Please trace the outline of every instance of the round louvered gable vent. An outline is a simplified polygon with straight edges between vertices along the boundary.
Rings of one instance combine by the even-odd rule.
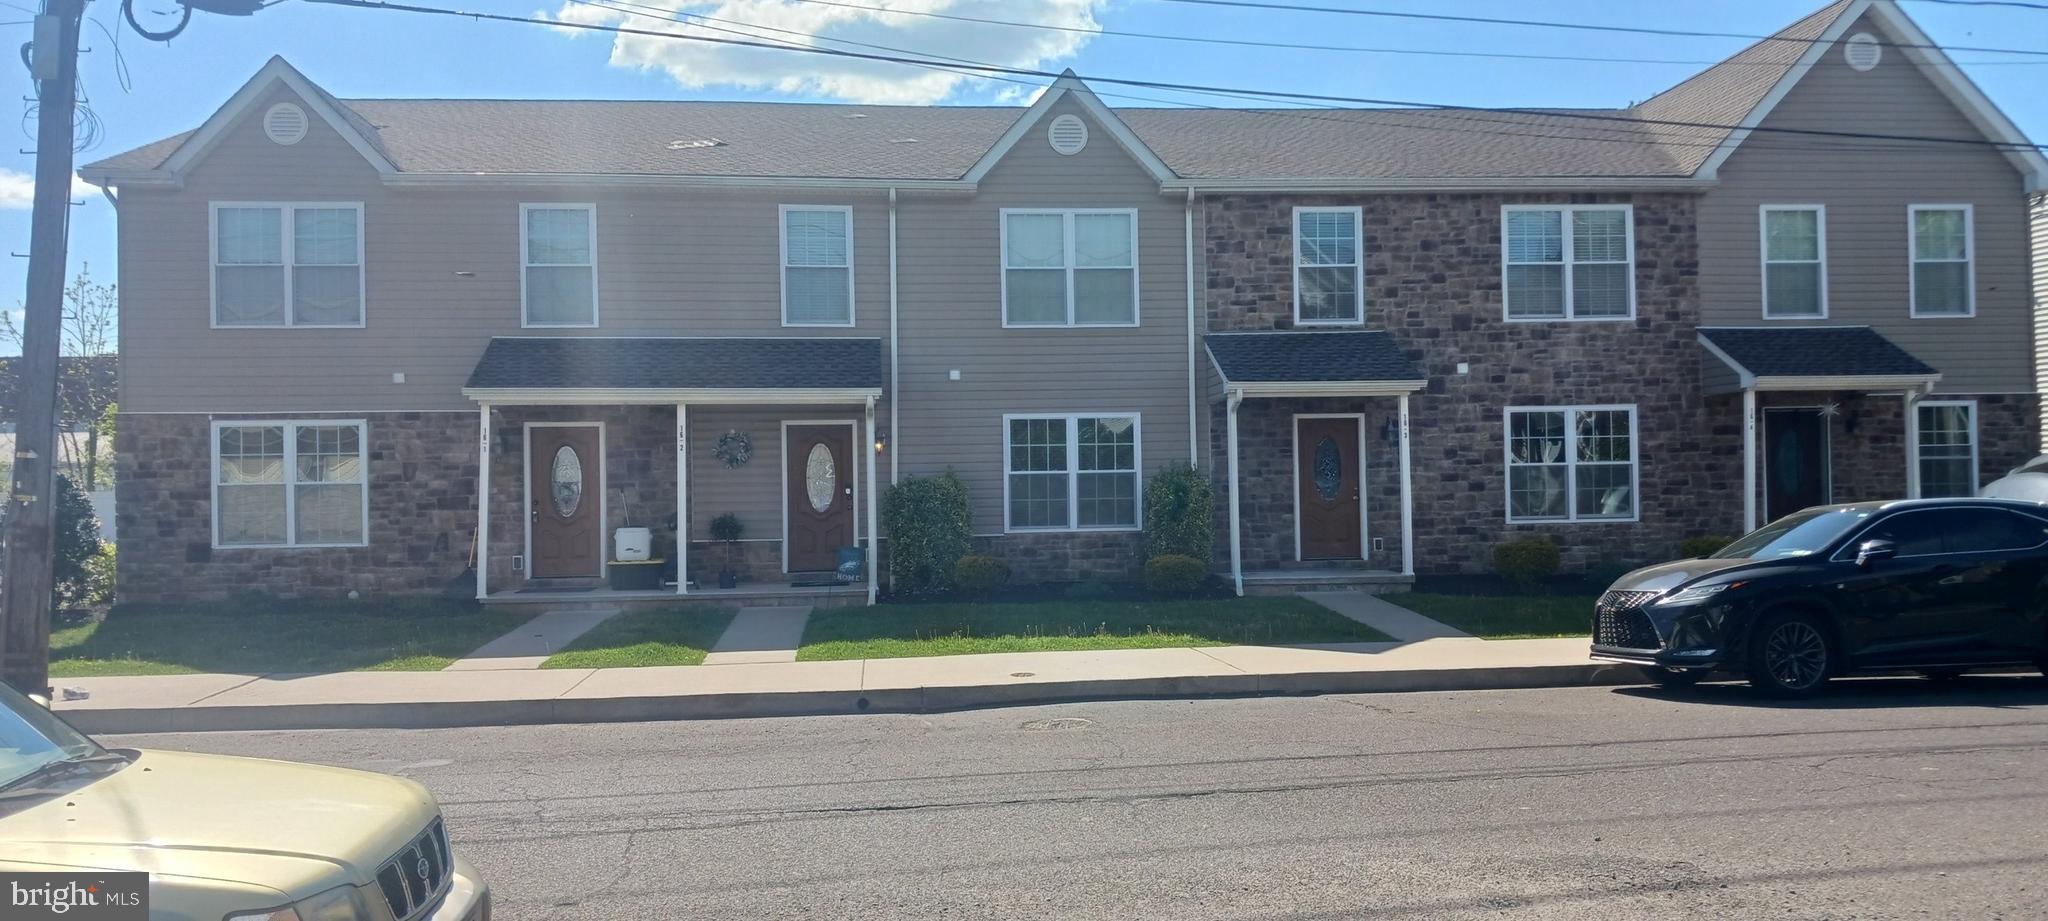
[[[1883,47],[1878,38],[1868,32],[1852,35],[1844,44],[1843,52],[1845,61],[1853,69],[1860,72],[1867,72],[1877,66],[1882,57]]]
[[[1047,133],[1049,143],[1053,150],[1062,155],[1070,156],[1081,152],[1088,143],[1089,133],[1086,123],[1073,114],[1064,114],[1053,119]]]
[[[297,143],[305,137],[308,125],[307,116],[302,108],[292,103],[279,103],[269,108],[264,115],[263,125],[266,136],[275,143],[288,146]]]

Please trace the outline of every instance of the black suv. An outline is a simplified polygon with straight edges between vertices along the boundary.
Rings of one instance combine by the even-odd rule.
[[[1669,687],[1690,685],[1716,669],[1743,673],[1760,689],[1789,697],[1816,693],[1831,676],[1861,669],[1908,669],[1936,678],[1950,678],[1967,669],[2032,663],[2048,672],[2048,505],[1991,499],[1935,499],[1816,506],[1772,522],[1707,558],[1678,561],[1637,570],[1619,579],[1597,602],[1593,622],[1593,658],[1641,665],[1652,680]]]

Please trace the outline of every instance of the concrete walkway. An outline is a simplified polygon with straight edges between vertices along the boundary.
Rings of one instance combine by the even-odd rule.
[[[706,656],[702,665],[732,665],[794,662],[811,610],[811,606],[763,606],[742,608]]]
[[[1359,592],[1302,592],[1301,597],[1385,633],[1397,641],[1412,642],[1435,639],[1477,639],[1470,634],[1370,594]]]
[[[599,624],[621,612],[621,608],[574,609],[546,612],[447,666],[444,671],[474,671],[538,669],[544,660]]]

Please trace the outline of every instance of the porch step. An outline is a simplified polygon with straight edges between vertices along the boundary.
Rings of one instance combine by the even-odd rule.
[[[1244,587],[1246,595],[1269,596],[1286,596],[1308,591],[1350,591],[1371,594],[1385,594],[1406,591],[1412,587],[1415,577],[1389,571],[1306,569],[1302,570],[1270,570],[1244,573]]]

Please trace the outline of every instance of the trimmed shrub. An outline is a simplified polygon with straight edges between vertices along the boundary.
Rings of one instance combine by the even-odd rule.
[[[1203,585],[1207,578],[1207,563],[1187,555],[1175,554],[1166,554],[1153,557],[1145,563],[1144,576],[1147,589],[1156,595],[1169,596],[1185,596],[1195,594]]]
[[[973,598],[985,598],[1004,586],[1012,575],[1009,565],[1000,559],[989,555],[972,554],[961,557],[954,565],[953,584],[956,592]]]
[[[1495,546],[1493,553],[1493,564],[1496,572],[1515,587],[1525,590],[1536,589],[1557,573],[1561,564],[1561,553],[1556,543],[1547,537],[1533,537],[1506,542]]]
[[[60,474],[56,478],[56,503],[53,563],[53,607],[61,608],[95,603],[92,575],[89,570],[103,551],[98,522],[89,499],[68,477]]]
[[[908,596],[937,595],[952,589],[956,565],[970,551],[970,526],[967,489],[956,473],[949,471],[936,476],[907,476],[888,490],[880,513],[888,545],[888,570],[892,592]]]
[[[1679,546],[1680,558],[1702,558],[1707,557],[1732,543],[1732,538],[1716,535],[1706,535],[1683,539]]]
[[[1212,558],[1212,547],[1214,532],[1212,484],[1192,465],[1181,463],[1162,467],[1147,480],[1145,491],[1147,557],[1155,558],[1168,555],[1188,556],[1206,567]]]

